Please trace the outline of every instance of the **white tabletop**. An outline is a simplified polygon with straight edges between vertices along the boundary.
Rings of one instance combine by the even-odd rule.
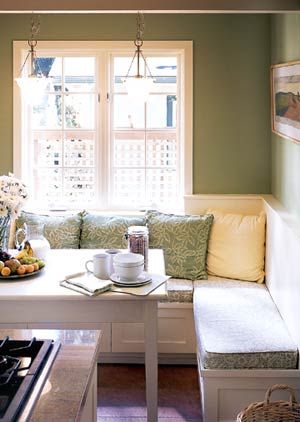
[[[65,276],[79,272],[85,271],[85,262],[89,259],[96,253],[103,252],[103,250],[81,249],[52,249],[48,255],[45,268],[39,274],[24,278],[6,280],[0,279],[0,300],[30,300],[34,299],[43,300],[56,299],[69,300],[117,300],[155,300],[162,300],[166,295],[166,289],[164,284],[145,297],[141,297],[113,292],[106,292],[93,297],[88,297],[74,291],[65,288],[59,285],[59,282],[65,278]],[[149,252],[149,268],[147,272],[157,274],[165,274],[163,251],[156,249],[151,249]]]

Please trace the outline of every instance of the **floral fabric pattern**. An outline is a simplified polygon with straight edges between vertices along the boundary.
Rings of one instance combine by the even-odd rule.
[[[26,212],[22,212],[16,223],[16,229],[23,227],[24,223],[28,224],[28,225],[37,223],[44,224],[44,236],[49,242],[52,249],[78,249],[79,247],[80,232],[81,226],[81,214],[79,214],[68,216],[55,216],[34,214]]]
[[[193,280],[200,279],[207,279],[206,266],[206,259],[208,239],[213,219],[213,215],[209,214],[203,215],[185,215],[185,216],[169,214],[165,214],[155,211],[148,211],[146,217],[147,223],[149,230],[149,243],[151,248],[161,248],[164,250],[166,270],[167,275],[177,278],[183,278]]]
[[[166,302],[189,303],[193,303],[193,281],[184,279],[169,278],[166,283],[167,298],[162,301]]]
[[[83,220],[81,238],[80,247],[89,249],[104,248],[104,249],[108,248],[127,249],[127,240],[125,239],[125,235],[129,226],[134,226],[136,225],[141,226],[145,225],[145,217],[121,216],[106,216],[87,213],[89,214],[83,215]]]

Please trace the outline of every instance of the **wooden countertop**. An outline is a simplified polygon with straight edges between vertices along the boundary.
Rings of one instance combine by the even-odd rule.
[[[81,411],[86,398],[86,394],[91,380],[92,372],[97,360],[100,345],[101,331],[95,330],[27,330],[10,329],[4,330],[0,329],[0,340],[6,336],[16,339],[29,339],[34,336],[38,339],[51,339],[60,341],[61,345],[46,383],[35,407],[30,422],[36,422],[55,421],[72,422],[76,421]]]

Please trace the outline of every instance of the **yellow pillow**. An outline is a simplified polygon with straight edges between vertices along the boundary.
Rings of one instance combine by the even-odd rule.
[[[262,212],[260,215],[247,215],[224,213],[212,210],[208,210],[207,212],[214,215],[214,220],[212,226],[208,245],[207,266],[207,274],[223,277],[249,281],[256,281],[260,283],[264,282],[265,230],[265,216]]]

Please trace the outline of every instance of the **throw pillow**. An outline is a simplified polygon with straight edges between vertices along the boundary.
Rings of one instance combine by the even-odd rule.
[[[83,216],[83,220],[81,238],[80,247],[89,249],[104,248],[113,248],[122,249],[127,248],[127,242],[125,238],[125,234],[129,226],[133,226],[137,225],[140,226],[145,225],[145,216],[107,216],[87,213],[87,214]]]
[[[28,224],[39,223],[44,224],[44,235],[50,243],[51,248],[58,249],[78,249],[80,236],[81,222],[81,215],[79,214],[62,216],[44,215],[36,214],[23,211],[16,222],[16,229],[23,227],[24,223]]]
[[[214,221],[212,225],[208,247],[207,264],[207,270],[208,274],[227,278],[249,281],[263,282],[264,278],[265,232],[265,216],[263,213],[259,215],[247,215],[224,213],[217,211],[207,210],[214,215]]]
[[[206,266],[206,258],[208,238],[213,219],[213,215],[182,215],[166,214],[154,211],[148,211],[146,215],[147,224],[149,229],[149,243],[151,248],[161,248],[164,250],[166,273],[171,276],[177,278],[184,278],[193,280],[198,279],[207,279]]]

